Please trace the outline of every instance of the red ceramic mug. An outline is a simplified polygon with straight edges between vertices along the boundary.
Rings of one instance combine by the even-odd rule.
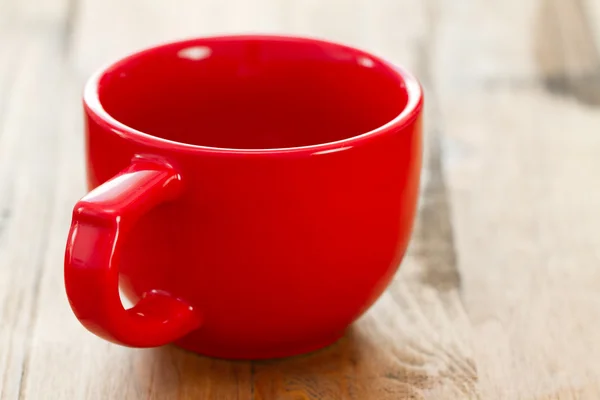
[[[92,191],[75,205],[65,256],[65,287],[73,312],[86,328],[108,341],[132,347],[153,347],[173,342],[192,351],[221,358],[254,359],[288,356],[317,349],[334,342],[379,297],[396,271],[409,241],[418,195],[422,147],[421,122],[422,92],[416,80],[406,71],[363,51],[335,43],[305,38],[270,36],[232,36],[202,38],[165,44],[133,54],[96,73],[87,84],[84,95],[88,185]],[[119,288],[136,306],[126,310],[120,299]]]

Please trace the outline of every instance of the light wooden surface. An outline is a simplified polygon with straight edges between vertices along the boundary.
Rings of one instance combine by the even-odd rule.
[[[600,3],[596,0],[209,0],[44,0],[0,0],[0,399],[436,399],[559,399],[600,399],[600,80]],[[71,314],[63,289],[62,258],[72,205],[84,192],[80,98],[82,83],[95,68],[132,50],[164,40],[224,32],[275,32],[318,36],[360,46],[409,67],[426,87],[426,159],[419,219],[408,255],[389,290],[338,344],[314,354],[275,362],[229,362],[199,357],[172,347],[139,351],[108,344],[85,331]]]

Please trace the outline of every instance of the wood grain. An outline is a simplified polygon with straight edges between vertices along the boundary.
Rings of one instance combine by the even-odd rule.
[[[305,0],[301,1],[257,0],[180,0],[176,6],[158,0],[48,0],[44,2],[0,0],[0,399],[508,399],[600,399],[600,322],[599,215],[600,83],[600,6],[593,0],[543,0],[488,2],[473,0]],[[347,42],[382,55],[415,71],[426,89],[426,145],[420,211],[410,249],[392,285],[370,311],[335,345],[309,355],[264,362],[233,362],[204,358],[173,347],[144,350],[127,349],[106,343],[85,331],[72,316],[63,289],[62,260],[72,205],[84,192],[80,91],[85,78],[100,65],[133,50],[159,42],[188,36],[253,31],[304,34]]]
[[[592,399],[600,397],[598,375],[599,301],[598,236],[593,233],[599,222],[597,208],[600,192],[596,177],[600,166],[595,160],[600,142],[597,137],[600,116],[592,98],[586,97],[576,83],[581,76],[594,71],[596,53],[577,2],[542,2],[471,3],[462,10],[447,4],[439,11],[449,16],[440,28],[446,45],[456,42],[462,58],[479,62],[466,64],[445,49],[436,76],[446,128],[446,168],[451,197],[453,224],[463,286],[462,297],[470,320],[474,356],[478,368],[481,397],[495,399]],[[564,76],[567,83],[562,91],[548,86],[548,77]],[[482,26],[478,39],[473,39],[471,32],[456,26]],[[452,84],[452,79],[459,74],[472,81],[469,85]],[[505,15],[515,16],[508,30]],[[494,49],[503,49],[504,55],[497,54]],[[576,50],[577,45],[588,50]]]

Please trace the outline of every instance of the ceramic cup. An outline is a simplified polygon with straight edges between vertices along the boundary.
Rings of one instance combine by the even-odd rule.
[[[422,151],[421,112],[423,100],[420,85],[407,71],[366,52],[340,44],[308,38],[273,36],[231,36],[199,38],[159,45],[128,56],[97,72],[87,83],[84,94],[87,180],[91,192],[75,205],[65,253],[65,289],[74,314],[87,329],[110,342],[133,347],[150,347],[173,343],[197,353],[220,358],[257,359],[288,356],[311,351],[333,343],[379,297],[398,268],[409,240],[417,203]],[[127,310],[121,302],[120,291],[135,305]]]

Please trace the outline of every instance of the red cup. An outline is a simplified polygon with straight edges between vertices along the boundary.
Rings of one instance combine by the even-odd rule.
[[[422,90],[410,73],[366,52],[340,44],[305,38],[273,36],[229,36],[192,39],[162,45],[130,55],[95,74],[86,86],[84,95],[88,186],[93,190],[75,205],[65,256],[65,282],[67,295],[74,314],[87,329],[110,342],[133,347],[152,347],[171,343],[208,356],[239,359],[257,359],[288,356],[315,350],[334,342],[381,295],[398,268],[409,241],[417,203],[422,151]],[[127,310],[121,302],[119,289],[136,305]]]

